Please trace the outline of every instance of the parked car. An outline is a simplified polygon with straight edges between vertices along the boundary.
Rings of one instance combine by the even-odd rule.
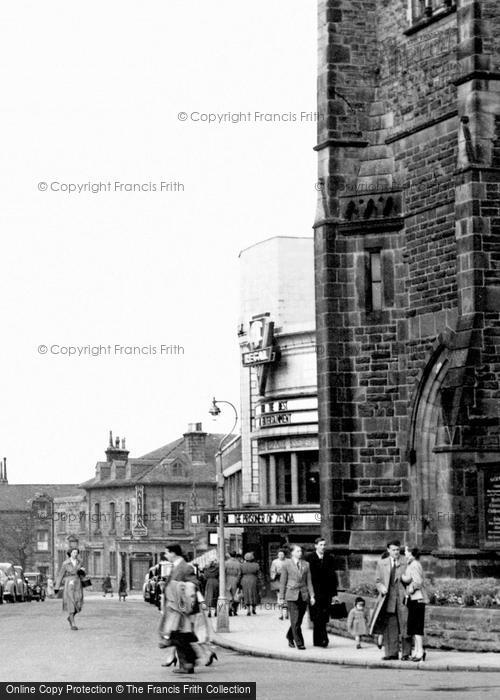
[[[2,601],[7,600],[12,603],[16,602],[16,581],[15,583],[16,574],[11,563],[0,563],[0,584],[2,588]]]
[[[16,598],[18,602],[30,601],[30,593],[28,583],[25,578],[23,568],[18,565],[14,565],[13,568],[15,572],[16,594]]]
[[[27,580],[30,592],[30,596],[32,600],[36,600],[38,602],[42,602],[45,600],[46,594],[45,586],[43,584],[43,577],[41,573],[37,572],[25,572],[25,579]]]

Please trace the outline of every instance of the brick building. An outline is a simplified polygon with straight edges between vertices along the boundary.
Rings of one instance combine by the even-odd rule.
[[[46,576],[53,576],[57,550],[56,521],[54,514],[55,508],[54,503],[59,499],[78,498],[79,490],[76,484],[8,484],[6,460],[4,459],[0,465],[0,561],[22,566],[25,571],[38,571]]]
[[[500,545],[500,121],[500,6],[497,0],[319,0],[318,156],[320,182],[315,230],[316,322],[318,341],[318,379],[322,530],[353,579],[363,569],[372,566],[390,534],[422,546],[427,567],[437,573],[453,575],[499,574],[497,562]]]
[[[110,573],[115,585],[121,574],[125,573],[129,587],[140,590],[149,567],[157,563],[168,541],[180,543],[186,553],[196,556],[209,548],[206,525],[197,524],[194,513],[215,507],[215,455],[222,435],[204,433],[201,423],[190,424],[186,433],[180,438],[139,458],[130,458],[124,442],[112,437],[106,450],[106,461],[97,462],[95,477],[79,485],[86,492],[86,511],[77,524],[74,518],[60,518],[62,523],[67,522],[68,535],[77,540],[84,553],[85,565],[96,587],[105,575]],[[76,502],[72,507],[75,517],[80,511],[80,505]],[[60,537],[65,537],[60,524]]]

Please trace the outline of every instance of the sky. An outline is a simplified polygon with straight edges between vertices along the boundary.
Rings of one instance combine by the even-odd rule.
[[[226,409],[216,421],[207,413],[212,396],[239,404],[239,350],[236,332],[238,320],[239,252],[254,243],[276,235],[311,236],[316,202],[316,3],[312,0],[189,0],[92,0],[70,2],[63,0],[26,0],[2,5],[0,20],[0,80],[2,87],[0,247],[0,457],[6,457],[9,483],[78,483],[93,476],[96,461],[103,459],[110,431],[126,440],[133,458],[178,438],[192,422],[201,422],[208,432],[227,432],[233,417]]]

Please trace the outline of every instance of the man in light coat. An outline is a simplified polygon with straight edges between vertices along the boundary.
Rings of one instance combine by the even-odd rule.
[[[379,593],[379,598],[371,622],[371,630],[377,621],[381,623],[385,653],[383,660],[399,659],[400,639],[401,641],[401,659],[406,660],[410,658],[411,646],[411,640],[407,634],[407,608],[405,604],[406,592],[402,577],[406,569],[406,560],[400,556],[400,543],[397,539],[387,543],[388,556],[377,563],[376,574],[376,586]]]
[[[302,560],[302,548],[296,544],[292,549],[290,559],[286,560],[283,566],[280,579],[280,592],[279,599],[282,604],[285,600],[289,610],[290,626],[286,636],[290,647],[296,647],[301,650],[305,649],[304,641],[301,629],[302,622],[309,600],[313,606],[315,601],[310,568],[309,563]]]

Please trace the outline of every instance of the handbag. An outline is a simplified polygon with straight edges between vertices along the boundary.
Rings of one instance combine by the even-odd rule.
[[[87,576],[81,576],[80,578],[82,587],[84,588],[88,587],[92,585],[91,579]]]
[[[347,618],[347,610],[346,606],[344,602],[339,602],[337,603],[332,603],[330,606],[330,619],[340,619]]]

